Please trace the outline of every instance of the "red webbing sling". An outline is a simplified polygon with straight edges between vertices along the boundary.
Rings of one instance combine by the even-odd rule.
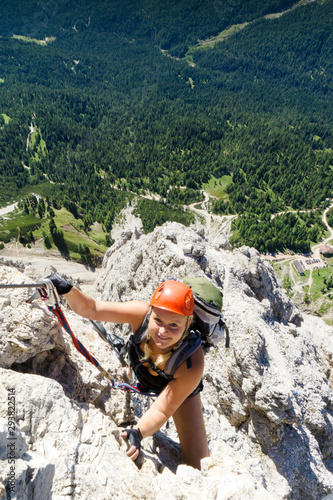
[[[139,382],[131,385],[126,383],[119,383],[114,381],[110,375],[89,352],[80,341],[76,338],[62,310],[58,293],[53,284],[50,280],[46,279],[41,288],[37,288],[37,290],[41,299],[49,302],[48,308],[57,318],[59,322],[64,329],[71,337],[74,345],[79,352],[91,363],[110,381],[113,388],[137,393],[138,394],[152,397],[156,397],[155,393],[141,391]],[[27,301],[30,302],[33,300],[34,296]]]

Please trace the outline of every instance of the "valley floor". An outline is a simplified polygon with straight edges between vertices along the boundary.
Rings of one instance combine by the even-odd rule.
[[[93,288],[93,285],[99,274],[100,268],[95,268],[65,259],[55,250],[46,250],[42,241],[35,243],[32,248],[28,248],[16,242],[6,245],[5,249],[0,251],[0,259],[4,259],[5,261],[22,262],[26,267],[30,267],[38,277],[45,277],[50,271],[51,266],[61,274],[67,275],[80,282],[80,288],[87,293]]]

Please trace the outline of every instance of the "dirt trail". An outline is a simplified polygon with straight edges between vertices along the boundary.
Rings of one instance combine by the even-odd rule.
[[[18,203],[17,202],[15,203],[2,208],[0,208],[0,217],[1,217],[13,211],[18,207]]]
[[[333,209],[333,203],[328,207],[326,208],[323,214],[322,219],[322,220],[327,227],[328,231],[330,232],[330,236],[323,241],[323,245],[324,244],[328,243],[332,238],[333,240],[333,228],[329,226],[328,222],[327,221],[327,213],[332,207]]]
[[[209,235],[211,228],[211,223],[214,221],[221,223],[219,230],[220,233],[231,234],[231,221],[237,217],[237,215],[218,215],[212,214],[208,212],[207,208],[204,208],[209,201],[209,194],[205,191],[201,191],[204,195],[205,199],[201,202],[196,202],[190,205],[186,206],[184,204],[184,209],[189,209],[201,216],[205,218],[205,226],[206,234]],[[201,208],[197,208],[195,207],[201,203]]]
[[[87,293],[91,290],[95,281],[100,273],[100,269],[97,269],[65,259],[58,253],[54,250],[46,250],[41,242],[37,242],[31,249],[25,247],[18,242],[13,242],[0,251],[0,258],[10,261],[21,262],[25,265],[26,269],[31,271],[35,275],[40,277],[49,272],[51,266],[55,268],[59,273],[69,276],[74,280],[79,280],[81,289]]]

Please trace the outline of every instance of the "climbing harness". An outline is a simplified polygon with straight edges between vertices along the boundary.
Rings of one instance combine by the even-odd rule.
[[[41,282],[33,284],[0,284],[0,289],[19,288],[36,288],[36,291],[25,301],[28,303],[32,303],[36,298],[40,297],[43,301],[48,302],[48,308],[56,317],[63,328],[71,337],[74,345],[79,352],[91,363],[95,366],[110,383],[112,388],[134,393],[145,396],[152,397],[156,397],[157,393],[147,392],[142,392],[139,383],[135,383],[131,384],[116,382],[111,376],[89,352],[79,340],[75,336],[67,320],[61,307],[60,298],[58,293],[51,280],[46,279]],[[102,325],[94,321],[90,320],[95,330],[97,330],[102,339],[109,343],[123,366],[127,366],[127,364],[119,352],[110,341],[109,336]]]

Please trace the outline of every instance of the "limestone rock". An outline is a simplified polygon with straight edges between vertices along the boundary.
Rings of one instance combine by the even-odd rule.
[[[56,320],[49,315],[47,310],[40,305],[32,306],[24,303],[28,296],[26,289],[18,289],[14,291],[10,289],[1,290],[0,301],[0,326],[2,334],[0,338],[0,366],[5,367],[10,367],[14,363],[21,363],[26,361],[41,352],[49,350],[55,347],[56,343],[61,341],[58,336],[60,329]],[[2,267],[0,270],[0,282],[3,284],[18,284],[30,282],[22,273],[9,267]]]
[[[175,428],[171,422],[152,437],[144,440],[142,456],[138,464],[132,463],[125,455],[126,445],[119,437],[120,427],[129,425],[146,410],[148,400],[110,389],[108,381],[74,349],[69,335],[58,326],[52,314],[38,300],[33,306],[25,303],[26,291],[0,292],[0,398],[0,458],[1,462],[0,497],[8,483],[8,461],[6,454],[8,439],[8,406],[6,402],[9,389],[15,387],[17,436],[15,481],[17,498],[30,500],[59,499],[73,495],[79,500],[89,498],[201,499],[228,499],[319,500],[333,491],[333,329],[317,318],[302,314],[278,283],[270,266],[265,263],[254,249],[244,247],[232,252],[217,244],[211,244],[202,232],[173,223],[168,223],[146,236],[132,228],[119,234],[115,243],[107,252],[94,291],[94,296],[108,300],[149,300],[158,283],[169,277],[180,279],[186,276],[206,276],[222,290],[224,316],[230,332],[230,348],[220,345],[206,354],[202,400],[211,457],[203,460],[201,472],[183,465]],[[123,380],[123,370],[114,354],[85,321],[73,314],[63,304],[67,319],[78,338],[116,380]],[[0,265],[1,282],[28,282],[23,269]],[[106,329],[126,337],[129,327],[106,324]]]

